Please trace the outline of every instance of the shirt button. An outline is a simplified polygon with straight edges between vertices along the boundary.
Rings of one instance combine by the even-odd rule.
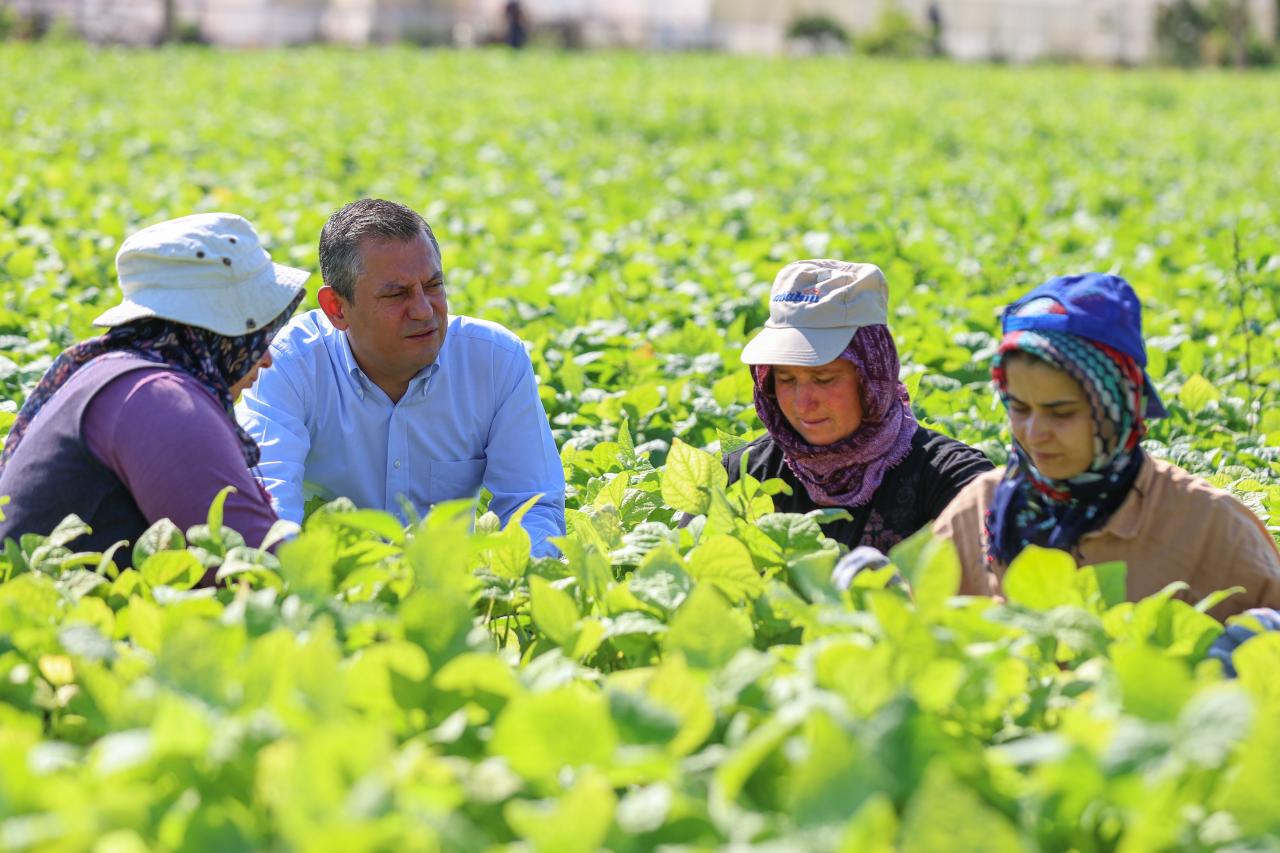
[[[401,468],[401,463],[398,459],[394,461],[393,466],[397,469]]]

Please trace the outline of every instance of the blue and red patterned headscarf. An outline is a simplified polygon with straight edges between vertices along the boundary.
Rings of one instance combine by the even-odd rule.
[[[1133,357],[1110,346],[1066,332],[1047,330],[1010,330],[1002,340],[991,372],[999,395],[1007,410],[1009,402],[1005,366],[1009,353],[1023,352],[1071,376],[1080,384],[1091,406],[1094,429],[1094,458],[1085,472],[1065,480],[1050,479],[1037,469],[1025,449],[1014,439],[1013,452],[986,516],[987,562],[1007,565],[1029,544],[1071,551],[1084,533],[1101,528],[1126,499],[1145,457],[1139,443],[1146,430],[1143,414],[1147,408],[1144,371]],[[1061,312],[1060,306],[1049,306],[1049,312]]]

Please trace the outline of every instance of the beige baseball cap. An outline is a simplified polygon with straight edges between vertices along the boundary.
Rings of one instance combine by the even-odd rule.
[[[235,338],[268,325],[289,306],[310,275],[306,271],[273,263],[251,224],[238,214],[205,212],[151,225],[126,238],[116,257],[116,267],[124,301],[100,315],[93,323],[100,326],[116,326],[135,320],[153,317],[172,320]]]
[[[846,349],[857,327],[888,324],[888,291],[883,272],[873,264],[824,259],[794,261],[779,272],[770,291],[769,318],[764,327],[743,349],[741,359],[745,364],[815,366],[832,362]]]

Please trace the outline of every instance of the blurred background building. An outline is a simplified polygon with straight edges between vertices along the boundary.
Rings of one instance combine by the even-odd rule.
[[[642,49],[708,49],[767,54],[867,47],[867,52],[911,52],[903,47],[965,60],[1037,61],[1068,60],[1129,64],[1145,63],[1158,57],[1162,45],[1188,27],[1205,26],[1201,18],[1211,14],[1227,23],[1226,44],[1209,48],[1243,55],[1246,50],[1274,48],[1280,23],[1280,0],[524,0],[522,6],[535,41],[570,47],[626,47]],[[322,41],[359,45],[399,41],[466,46],[503,40],[507,0],[0,0],[0,10],[72,29],[90,40],[146,44],[177,37],[230,46],[275,46]]]

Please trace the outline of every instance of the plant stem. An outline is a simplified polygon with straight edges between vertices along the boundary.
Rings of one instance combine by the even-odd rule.
[[[1232,227],[1233,244],[1234,272],[1238,305],[1241,317],[1241,328],[1244,340],[1245,377],[1246,387],[1246,422],[1252,436],[1257,419],[1253,410],[1255,394],[1253,385],[1252,364],[1252,332],[1247,312],[1247,302],[1248,290],[1244,275],[1245,267],[1241,252],[1238,224]]]

